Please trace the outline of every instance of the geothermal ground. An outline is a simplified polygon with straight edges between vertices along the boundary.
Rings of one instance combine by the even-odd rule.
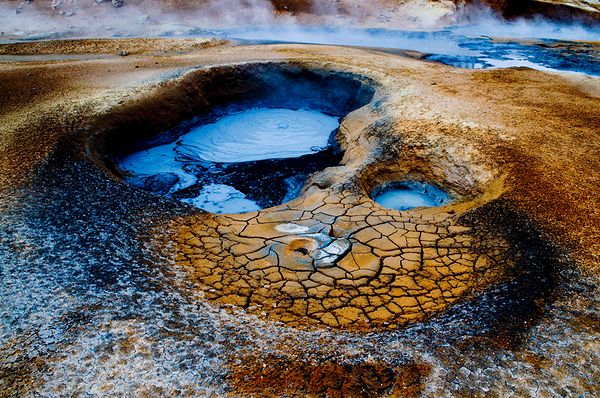
[[[457,397],[592,397],[600,395],[599,293],[600,273],[600,80],[591,74],[519,69],[461,69],[428,60],[416,52],[300,44],[261,44],[213,39],[129,39],[47,41],[0,45],[0,95],[0,397],[56,396]],[[216,128],[228,128],[250,112],[251,118],[282,117],[324,127],[313,148],[302,136],[284,157],[269,146],[277,143],[242,134],[224,148]],[[168,146],[168,169],[135,169],[134,156]],[[203,211],[197,197],[211,198],[208,209],[232,199],[253,201],[257,207],[235,212]],[[193,144],[207,155],[199,159],[180,149]],[[278,120],[265,131],[288,131],[290,125]],[[226,186],[249,197],[228,197]],[[208,128],[212,138],[190,136]]]

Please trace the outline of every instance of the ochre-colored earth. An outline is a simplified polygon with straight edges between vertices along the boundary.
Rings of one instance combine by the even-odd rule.
[[[249,214],[212,217],[200,216],[191,220],[183,220],[184,225],[174,237],[179,249],[177,260],[206,291],[206,298],[243,307],[258,314],[268,314],[278,320],[297,326],[310,324],[359,329],[387,326],[394,327],[421,320],[444,309],[473,290],[499,278],[512,263],[507,251],[509,244],[500,238],[481,237],[474,235],[469,227],[459,225],[450,208],[435,214],[416,211],[401,212],[383,209],[365,196],[343,191],[313,189],[302,199],[286,204],[284,208]]]

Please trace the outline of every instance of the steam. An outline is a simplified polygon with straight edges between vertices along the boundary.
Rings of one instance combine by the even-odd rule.
[[[452,29],[457,34],[468,36],[485,36],[499,38],[530,39],[543,39],[573,41],[600,41],[600,22],[593,27],[584,25],[575,21],[556,22],[537,16],[530,18],[520,18],[509,21],[500,19],[496,13],[488,7],[481,6],[477,7],[471,7],[461,10],[457,19],[460,23]]]
[[[553,39],[579,41],[600,41],[600,29],[575,24],[555,23],[540,19],[520,20],[508,22],[499,19],[491,9],[483,7],[461,7],[451,0],[432,1],[424,0],[412,0],[403,2],[342,0],[335,2],[320,0],[307,1],[304,9],[275,7],[270,0],[226,0],[184,1],[128,0],[123,7],[113,8],[110,2],[97,3],[92,0],[59,0],[49,1],[35,0],[30,4],[3,1],[0,5],[0,29],[4,38],[34,36],[32,38],[77,37],[148,36],[176,36],[197,35],[216,29],[220,31],[237,30],[256,31],[256,38],[267,40],[280,40],[329,44],[347,44],[377,46],[384,37],[380,34],[370,38],[368,32],[332,37],[325,34],[317,35],[318,28],[334,28],[341,32],[350,27],[411,31],[428,31],[451,28],[454,33],[469,36],[484,36],[529,39]],[[429,43],[431,47],[440,47],[449,43]]]
[[[214,0],[198,2],[177,2],[171,7],[165,8],[161,2],[128,0],[123,7],[113,8],[110,2],[97,3],[93,0],[49,1],[34,0],[31,4],[20,4],[16,7],[14,2],[0,4],[0,29],[5,37],[50,34],[62,36],[81,37],[144,36],[173,35],[182,36],[201,29],[225,28],[243,25],[269,25],[282,21],[289,21],[287,17],[277,15],[270,1],[266,0]]]

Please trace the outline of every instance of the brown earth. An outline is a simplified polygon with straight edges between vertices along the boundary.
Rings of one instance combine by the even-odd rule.
[[[201,50],[213,46],[224,45],[228,43],[224,40],[210,39],[191,39],[146,39],[142,41],[138,39],[122,39],[118,40],[110,39],[92,39],[53,41],[20,42],[3,45],[0,49],[0,55],[39,55],[62,54],[102,54],[119,55],[123,56],[150,53],[156,54],[165,53],[183,53]]]
[[[409,398],[421,396],[424,382],[430,371],[427,365],[410,363],[405,365],[398,369],[394,369],[380,363],[368,363],[353,365],[342,365],[330,362],[318,365],[287,359],[268,356],[264,358],[239,358],[232,370],[232,384],[235,390],[249,397],[269,397],[292,396],[319,397],[378,397],[385,396],[399,398]]]
[[[115,119],[159,121],[181,105],[172,95],[191,91],[198,67],[253,62],[296,62],[308,68],[351,72],[372,78],[379,86],[371,104],[350,114],[342,123],[340,140],[346,152],[341,166],[318,173],[298,201],[249,215],[217,216],[201,213],[171,219],[171,224],[153,232],[155,244],[168,243],[166,250],[186,271],[195,288],[216,302],[240,305],[246,312],[298,326],[327,326],[350,328],[394,327],[439,314],[510,275],[524,253],[516,252],[504,226],[485,219],[491,203],[505,203],[555,245],[584,273],[597,274],[600,261],[600,147],[599,126],[600,84],[598,78],[544,73],[523,68],[482,71],[463,70],[370,50],[321,46],[210,46],[182,41],[141,40],[53,42],[31,46],[40,54],[59,54],[54,60],[16,61],[0,64],[0,191],[2,202],[16,198],[18,188],[35,185],[36,171],[61,147],[82,147],[78,157],[94,161],[113,178],[117,178],[83,144],[95,141],[91,126],[110,125]],[[428,364],[409,364],[400,368],[377,362],[346,363],[334,361],[316,364],[297,358],[279,358],[265,354],[231,359],[230,382],[240,396],[337,396],[418,396],[429,374]],[[419,176],[438,182],[465,199],[440,209],[397,212],[379,208],[365,194],[377,183],[404,176]],[[291,223],[307,227],[326,226],[321,233],[350,245],[334,267],[315,270],[298,249],[312,250],[315,237],[299,237],[284,230]],[[22,46],[0,46],[0,53],[17,57],[27,51]],[[92,53],[91,60],[59,59],[62,54]],[[575,326],[597,328],[597,320],[592,317]],[[254,255],[265,251],[278,254],[278,260]],[[114,53],[123,47],[134,56],[120,57]],[[553,359],[528,359],[540,366]],[[270,274],[280,279],[264,285]],[[95,60],[92,54],[115,54]],[[322,305],[317,312],[309,312],[307,307]]]

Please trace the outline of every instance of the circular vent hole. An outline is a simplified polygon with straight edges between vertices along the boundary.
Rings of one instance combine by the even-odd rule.
[[[388,182],[379,186],[374,189],[371,194],[372,199],[383,207],[402,211],[416,208],[444,206],[452,201],[452,197],[446,192],[435,185],[426,182],[416,181],[395,181]]]

